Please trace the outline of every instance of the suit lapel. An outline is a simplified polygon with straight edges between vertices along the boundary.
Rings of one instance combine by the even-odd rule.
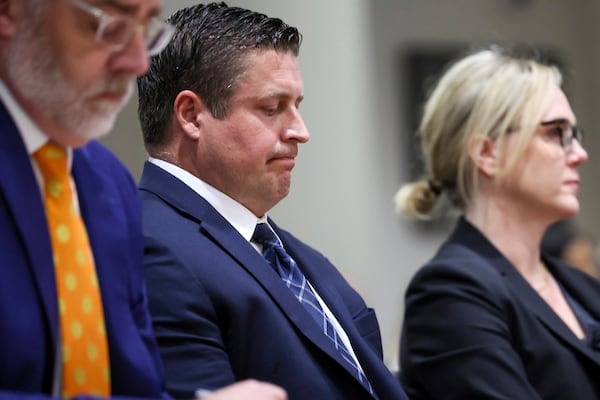
[[[547,329],[576,351],[582,353],[596,364],[600,365],[600,361],[597,355],[585,342],[578,339],[562,320],[535,291],[507,259],[474,227],[461,219],[452,239],[463,243],[482,256],[485,260],[492,260],[489,265],[498,270],[505,281],[508,288],[514,295],[515,299],[525,305]],[[551,271],[562,286],[564,283],[566,288],[573,294],[579,293],[578,286],[557,269],[552,267]],[[592,306],[596,317],[600,316],[600,311],[597,305]],[[594,301],[586,300],[581,302],[587,307]],[[554,266],[550,263],[549,267]]]
[[[546,261],[549,269],[563,288],[576,301],[593,317],[596,322],[600,323],[600,305],[597,301],[598,293],[600,293],[600,284],[591,278],[589,278],[594,288],[589,289],[584,283],[580,276],[575,276],[580,271],[575,271],[565,265],[557,264]],[[561,333],[564,330],[565,339],[568,339],[570,344],[583,353],[600,367],[600,358],[597,353],[589,344],[589,338],[585,340],[578,340],[575,336],[565,324],[561,328]],[[557,319],[556,314],[552,313]]]
[[[355,377],[355,373],[336,348],[332,340],[326,337],[321,329],[290,290],[283,284],[281,278],[258,252],[238,234],[224,219],[222,223],[207,218],[202,221],[201,229],[235,259],[257,281],[279,306],[282,311],[296,328],[307,338]],[[335,305],[340,304],[341,299],[328,289],[317,285],[315,288],[321,297],[327,304],[351,339],[353,335],[345,328],[349,325],[346,319]],[[293,257],[300,266],[310,261],[299,258]],[[308,280],[312,282],[318,282],[318,279]]]
[[[587,310],[596,321],[600,323],[600,304],[597,300],[598,293],[600,293],[600,282],[570,267],[558,260],[545,260],[551,271],[557,278],[568,292]]]
[[[21,237],[28,257],[28,265],[34,278],[38,292],[41,297],[41,303],[45,311],[53,345],[57,342],[58,316],[57,300],[52,252],[42,197],[32,169],[30,158],[20,135],[14,123],[0,102],[0,125],[2,132],[0,136],[0,189],[14,218],[14,223],[17,229],[15,233]]]
[[[522,277],[514,268],[512,272],[506,273],[507,285],[518,299],[524,303],[546,327],[550,331],[564,342],[567,346],[571,347],[576,351],[582,353],[596,364],[600,366],[600,361],[597,356],[585,341],[579,340],[562,320]],[[562,284],[560,277],[557,277],[559,281]]]
[[[375,364],[374,358],[380,361],[373,351],[365,341],[357,330],[352,317],[338,291],[332,288],[327,280],[319,277],[323,275],[320,271],[324,266],[320,257],[313,257],[302,244],[302,249],[300,243],[288,233],[280,229],[271,221],[269,221],[276,231],[278,235],[284,243],[286,249],[289,253],[301,267],[304,273],[319,295],[327,305],[347,335],[351,343],[353,349],[366,375],[370,379],[372,384],[375,384],[372,378],[378,374],[369,374],[369,367]],[[353,376],[356,378],[356,374],[341,356],[338,350],[331,346],[333,342],[327,338],[327,353],[333,358]]]
[[[261,255],[224,220],[220,221],[221,215],[215,212],[207,214],[201,224],[201,231],[209,237],[233,258],[256,280],[278,305],[282,311],[301,332],[323,350],[333,356],[339,357],[339,353],[332,344],[332,342],[324,336],[322,331],[289,289],[283,284],[280,277]]]
[[[182,182],[167,172],[152,164],[146,163],[140,184],[140,189],[152,192],[193,219],[198,221],[201,233],[207,236],[218,246],[227,253],[262,286],[290,321],[304,336],[351,373],[350,368],[343,359],[331,340],[324,335],[321,329],[287,287],[283,284],[279,276],[259,253],[204,199]],[[319,287],[319,294],[328,300],[334,296],[327,291],[322,294]]]
[[[107,189],[108,185],[103,180],[108,178],[97,171],[102,169],[97,160],[91,161],[89,152],[90,146],[99,146],[94,142],[74,151],[73,158],[72,175],[76,185],[80,211],[89,239],[93,254],[97,277],[101,293],[105,319],[108,332],[112,332],[112,318],[119,313],[112,311],[115,298],[120,295],[119,290],[123,278],[110,275],[121,270],[122,266],[129,265],[129,260],[121,258],[133,253],[135,249],[120,250],[122,235],[128,235],[127,229],[121,226],[127,218],[119,214],[124,212],[120,198],[115,197],[115,193]],[[142,251],[140,247],[139,251],[141,257]],[[115,179],[109,175],[108,179]]]

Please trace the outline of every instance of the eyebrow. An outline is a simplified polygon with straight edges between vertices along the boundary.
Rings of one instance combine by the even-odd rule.
[[[574,126],[568,119],[564,118],[558,118],[556,119],[551,120],[547,121],[544,121],[540,122],[540,125],[545,126],[547,126],[559,124],[564,124]]]
[[[299,104],[304,100],[304,94],[301,94],[295,98],[289,93],[285,91],[269,91],[264,93],[256,95],[255,98],[259,101],[269,100],[274,99],[287,99],[295,101],[293,102]]]

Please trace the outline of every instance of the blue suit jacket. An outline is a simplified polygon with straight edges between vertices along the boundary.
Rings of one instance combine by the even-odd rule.
[[[452,235],[430,262],[418,272],[410,284],[406,294],[406,304],[401,345],[401,365],[403,381],[411,399],[509,399],[514,400],[551,399],[600,399],[600,330],[586,341],[579,340],[502,254],[474,227],[462,218]],[[544,259],[554,278],[600,323],[600,283],[587,275],[558,261]]]
[[[286,389],[291,400],[373,399],[353,375],[333,345],[263,257],[207,202],[178,179],[153,164],[146,163],[140,183],[144,215],[145,267],[151,315],[166,371],[167,390],[176,397],[189,397],[197,387],[216,388],[242,379],[251,378],[272,382]],[[402,388],[383,363],[380,333],[375,315],[327,259],[270,221],[288,251],[335,315],[346,332],[366,374],[380,399],[406,399]]]
[[[48,396],[51,391],[59,323],[55,280],[51,246],[42,199],[24,144],[10,116],[0,102],[0,227],[0,399],[41,398]],[[105,313],[112,382],[112,393],[116,396],[163,397],[162,366],[151,328],[143,282],[142,263],[141,209],[135,184],[124,166],[107,150],[97,143],[90,144],[74,151],[72,174],[76,183],[82,215],[91,241]]]

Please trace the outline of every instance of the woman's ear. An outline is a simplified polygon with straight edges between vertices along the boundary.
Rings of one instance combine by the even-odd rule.
[[[176,97],[174,104],[174,115],[178,125],[183,133],[191,139],[194,140],[198,139],[202,125],[202,120],[209,111],[200,98],[193,92],[189,90],[182,90]]]
[[[499,156],[497,142],[486,135],[474,135],[469,140],[467,144],[467,150],[473,163],[480,172],[489,177],[493,177],[498,173],[499,163]]]

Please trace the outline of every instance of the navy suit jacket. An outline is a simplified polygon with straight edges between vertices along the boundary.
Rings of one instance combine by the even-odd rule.
[[[373,399],[351,372],[337,350],[263,257],[204,199],[175,177],[151,163],[146,163],[140,183],[144,218],[145,272],[148,287],[150,311],[166,371],[167,390],[176,397],[189,396],[197,387],[216,388],[248,377],[275,383],[286,389],[291,400]],[[326,258],[269,221],[281,239],[286,249],[295,260],[346,331],[361,365],[380,399],[406,399],[403,390],[383,362],[379,327],[375,315]]]
[[[0,399],[34,399],[47,397],[51,392],[59,326],[56,288],[51,246],[42,198],[24,143],[10,116],[0,102]],[[151,327],[143,282],[142,261],[141,209],[135,184],[124,166],[107,150],[97,143],[92,143],[74,151],[72,172],[77,188],[81,211],[89,236],[94,256],[105,314],[111,370],[112,392],[115,396],[148,397],[163,397],[162,365]]]
[[[502,254],[474,227],[462,218],[452,235],[431,261],[418,272],[410,284],[406,294],[406,304],[401,345],[401,365],[403,382],[411,399],[509,399],[514,400],[551,399],[600,399],[600,332],[591,332],[588,340],[579,340]],[[600,283],[582,272],[567,266],[558,260],[543,258],[553,276],[570,295],[589,312],[596,321],[600,322]]]

